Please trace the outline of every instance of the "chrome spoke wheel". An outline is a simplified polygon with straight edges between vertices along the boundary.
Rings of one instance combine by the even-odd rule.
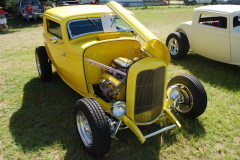
[[[179,47],[177,40],[175,38],[171,38],[169,41],[168,46],[169,51],[171,55],[176,55],[178,53]]]
[[[92,135],[91,129],[87,119],[85,115],[84,116],[83,112],[79,111],[78,112],[76,115],[77,128],[81,138],[86,147],[90,148],[92,145],[93,140]]]

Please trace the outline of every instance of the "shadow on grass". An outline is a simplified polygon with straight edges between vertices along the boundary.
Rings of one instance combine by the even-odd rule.
[[[24,153],[35,152],[39,152],[44,149],[48,150],[40,153],[47,157],[52,151],[54,155],[59,151],[59,147],[66,151],[64,159],[68,160],[71,159],[77,159],[92,160],[93,158],[85,151],[83,149],[76,131],[73,112],[76,101],[82,97],[65,84],[55,72],[52,81],[46,83],[42,82],[39,78],[35,78],[29,81],[24,87],[23,101],[20,109],[12,115],[10,122],[10,130],[15,142]],[[159,159],[159,151],[161,147],[170,145],[177,141],[176,136],[177,133],[175,129],[150,138],[143,144],[140,143],[135,135],[129,129],[118,131],[117,139],[112,139],[112,145],[109,154],[103,159],[114,160],[128,160],[137,159],[146,160],[150,159],[155,160]],[[188,126],[184,132],[184,136],[188,137],[190,133],[198,137],[198,134],[203,134],[204,129],[201,129],[201,125],[197,120],[193,121],[186,121],[183,126]],[[149,126],[141,126],[140,128],[144,135],[148,134],[160,129],[160,126],[164,126],[169,125],[167,121],[163,120],[158,123],[153,124]],[[196,130],[196,125],[199,129]]]
[[[200,138],[205,136],[206,134],[206,132],[203,126],[200,121],[196,118],[195,119],[187,118],[179,115],[177,116],[176,116],[180,123],[181,123],[182,127],[180,130],[177,130],[182,133],[183,137],[189,140],[193,138]]]
[[[192,74],[206,83],[208,83],[212,85],[213,86],[229,90],[230,91],[236,92],[240,90],[239,80],[240,78],[240,68],[236,65],[232,65],[211,60],[201,56],[200,55],[191,53],[186,58],[182,60],[172,60],[171,63],[175,65],[179,65],[190,72],[190,74]]]

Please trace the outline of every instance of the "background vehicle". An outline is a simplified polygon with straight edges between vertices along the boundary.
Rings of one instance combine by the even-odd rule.
[[[222,4],[232,4],[232,0],[223,0],[219,2]]]
[[[84,4],[80,1],[82,0],[53,0],[52,7],[64,6],[73,5],[81,5]]]
[[[213,4],[211,5],[217,4],[217,0],[184,0],[184,4],[186,5],[190,5],[203,4]]]
[[[37,0],[20,0],[19,2],[18,9],[19,15],[22,16],[23,20],[27,19],[26,18],[25,16],[27,15],[24,13],[24,9],[27,5],[29,2],[33,8],[33,12],[35,13],[36,17],[38,17],[42,16],[46,9],[45,6],[41,5],[39,1]]]
[[[239,5],[240,4],[240,0],[223,0],[219,3],[224,4],[232,4]]]
[[[229,64],[240,65],[239,43],[240,41],[240,10],[239,6],[233,5],[215,5],[213,6],[203,6],[198,8],[194,10],[193,17],[193,21],[184,22],[178,25],[174,33],[169,34],[166,41],[166,44],[173,59],[183,59],[187,54],[190,48],[194,52],[211,59]]]
[[[100,157],[104,155],[109,151],[111,144],[111,138],[115,138],[117,133],[121,129],[125,129],[130,128],[142,144],[146,139],[170,129],[177,127],[180,129],[181,125],[172,113],[174,111],[187,117],[194,118],[198,117],[206,110],[207,98],[204,88],[197,78],[191,75],[184,74],[173,77],[167,85],[166,79],[167,67],[170,62],[170,56],[166,46],[154,35],[137,20],[133,14],[125,9],[118,3],[112,1],[104,5],[84,5],[52,8],[46,11],[43,17],[44,27],[44,46],[37,47],[35,53],[37,66],[40,77],[43,81],[47,81],[51,80],[52,73],[51,62],[63,80],[68,85],[84,97],[76,102],[75,107],[75,115],[77,130],[84,148],[95,157]],[[138,125],[150,125],[164,116],[173,123],[154,132],[144,135],[139,128]],[[139,38],[143,40],[145,44],[141,45]]]

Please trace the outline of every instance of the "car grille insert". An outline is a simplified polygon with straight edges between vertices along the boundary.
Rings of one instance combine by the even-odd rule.
[[[140,123],[145,123],[150,122],[160,115],[159,114],[162,112],[163,105],[163,101],[164,95],[163,96],[164,91],[165,73],[165,67],[163,66],[153,70],[146,70],[139,73],[137,77],[136,87],[136,91],[134,115],[135,122]]]

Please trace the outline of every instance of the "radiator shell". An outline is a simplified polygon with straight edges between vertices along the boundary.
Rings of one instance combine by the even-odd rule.
[[[135,123],[140,124],[153,123],[162,112],[164,104],[165,97],[166,81],[166,64],[158,60],[160,59],[149,57],[139,61],[131,66],[128,73],[127,83],[126,90],[126,101],[128,109],[127,116],[131,118]]]
[[[152,121],[162,112],[164,100],[163,98],[165,77],[165,68],[166,67],[162,66],[161,67],[154,69],[150,70],[146,70],[139,73],[137,77],[136,90],[135,95],[136,93],[135,99],[134,114],[134,118],[137,123],[147,122],[151,122]]]

